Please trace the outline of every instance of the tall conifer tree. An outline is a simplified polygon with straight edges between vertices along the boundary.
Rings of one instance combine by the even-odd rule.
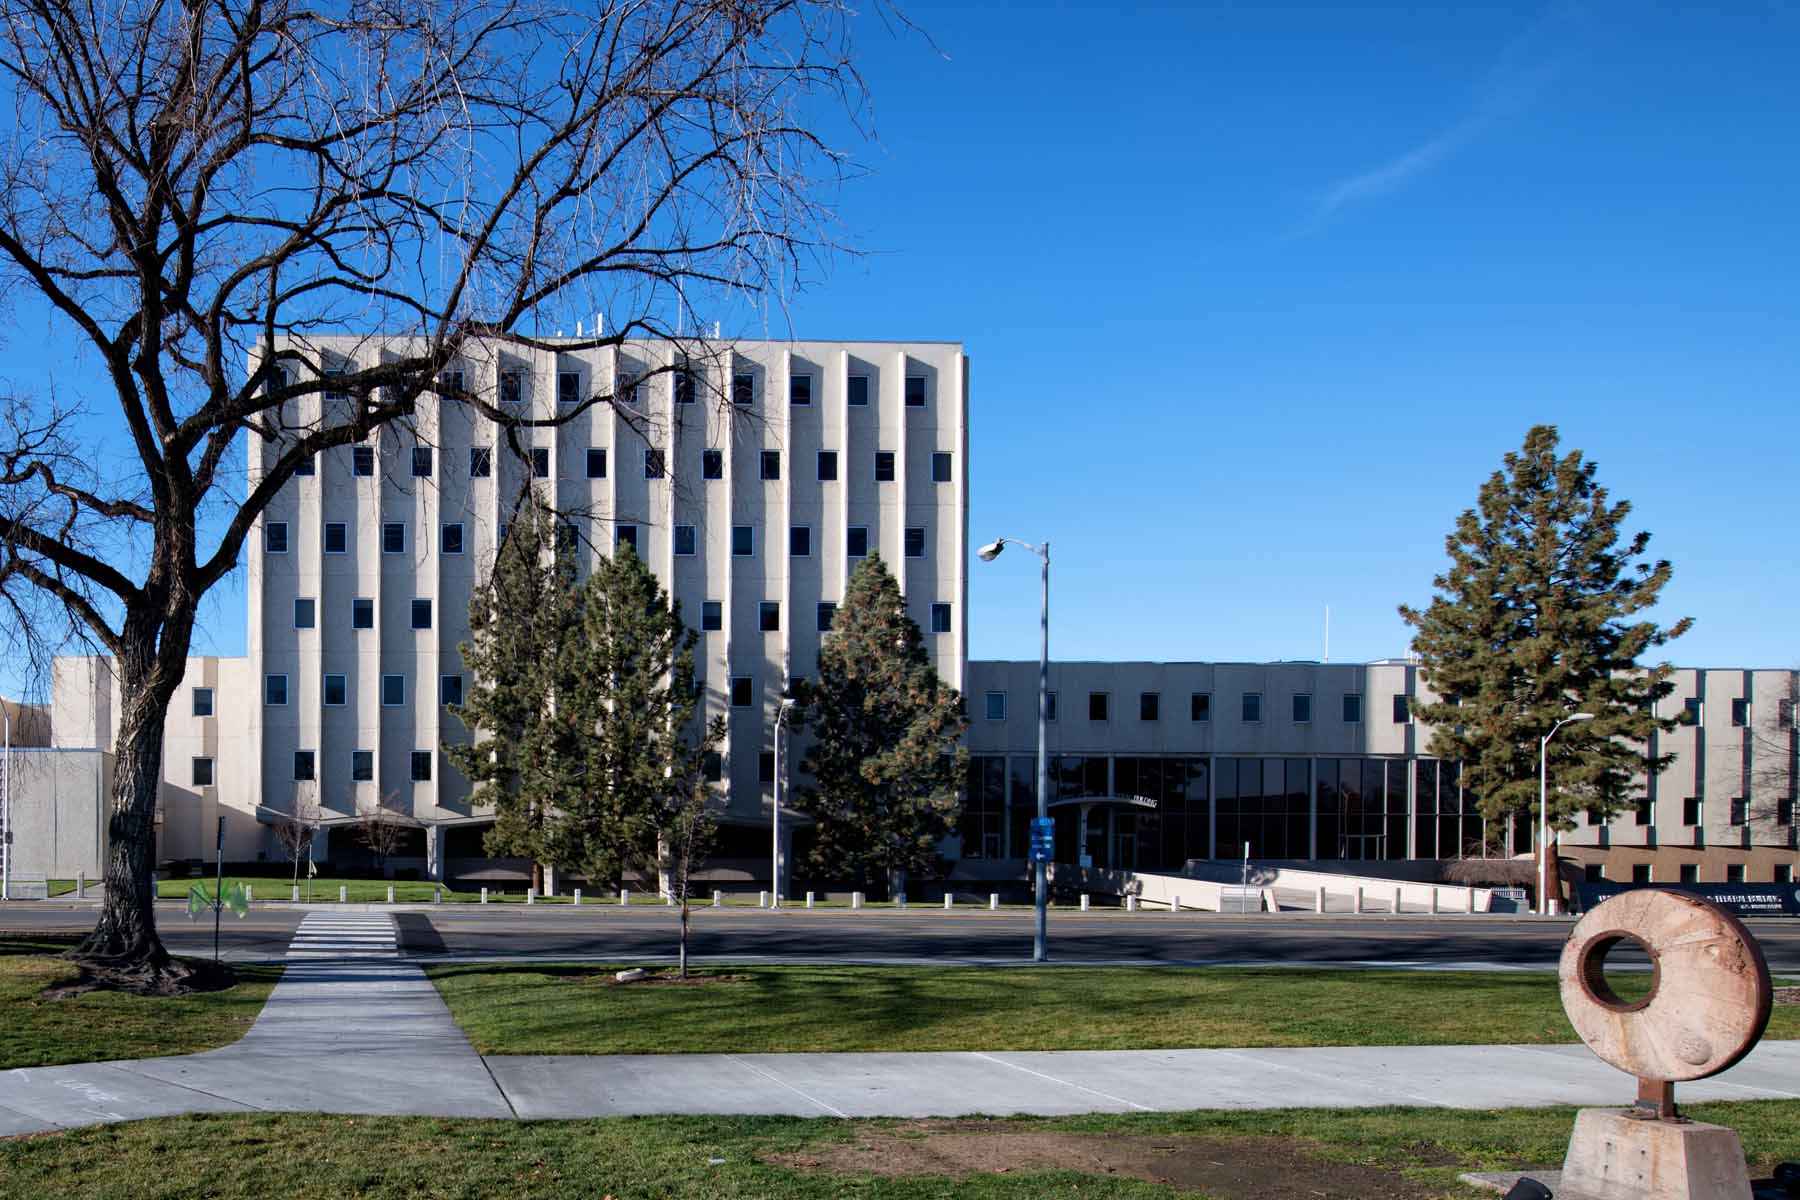
[[[1621,543],[1621,524],[1631,510],[1595,482],[1595,465],[1575,450],[1559,458],[1556,427],[1539,424],[1480,490],[1477,507],[1464,512],[1446,541],[1451,567],[1433,581],[1438,593],[1423,611],[1402,605],[1399,613],[1413,628],[1424,681],[1440,699],[1412,705],[1415,716],[1431,725],[1430,753],[1462,764],[1462,780],[1490,820],[1537,811],[1540,739],[1576,711],[1592,713],[1595,720],[1565,726],[1550,744],[1548,809],[1551,827],[1568,830],[1580,808],[1608,817],[1642,794],[1644,774],[1665,768],[1671,756],[1647,756],[1648,736],[1677,722],[1654,714],[1654,702],[1672,692],[1670,664],[1640,665],[1639,657],[1687,631],[1692,621],[1685,617],[1666,629],[1642,617],[1672,575],[1668,561],[1640,561],[1651,535],[1640,531]]]
[[[955,814],[967,756],[959,741],[968,725],[961,694],[941,680],[926,654],[919,626],[908,617],[898,585],[877,554],[871,556],[855,569],[819,655],[819,680],[803,689],[803,719],[816,738],[802,764],[811,782],[800,790],[798,808],[817,819],[812,867],[827,878],[853,880],[865,889],[875,880],[902,887],[905,873],[928,870]]]

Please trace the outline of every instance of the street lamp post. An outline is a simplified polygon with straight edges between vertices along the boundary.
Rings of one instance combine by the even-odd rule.
[[[1540,741],[1540,790],[1538,848],[1540,858],[1539,881],[1539,915],[1550,915],[1549,887],[1549,856],[1547,805],[1547,748],[1552,738],[1565,725],[1594,719],[1593,713],[1577,712],[1556,723]]]
[[[780,702],[774,728],[774,772],[772,818],[772,854],[771,909],[779,908],[781,892],[781,859],[779,814],[782,782],[782,731],[788,712],[795,702],[792,698],[784,698]]]
[[[1047,764],[1048,646],[1049,577],[1050,547],[1048,540],[1038,545],[1011,538],[1001,538],[980,548],[977,553],[980,560],[992,562],[1008,543],[1018,544],[1040,557],[1042,582],[1040,628],[1040,662],[1038,704],[1037,816],[1039,821],[1047,819],[1048,771]],[[1047,961],[1047,862],[1039,856],[1035,864],[1035,925],[1033,961]]]

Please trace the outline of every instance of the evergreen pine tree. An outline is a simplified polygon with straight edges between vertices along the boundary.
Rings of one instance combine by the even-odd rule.
[[[871,555],[854,571],[819,655],[819,681],[802,689],[802,719],[815,738],[801,765],[811,782],[799,790],[797,808],[816,819],[811,866],[825,878],[852,880],[866,890],[878,878],[891,887],[902,886],[905,873],[929,870],[955,816],[967,755],[959,743],[968,723],[959,691],[943,683],[927,656],[919,627],[908,616],[897,584],[878,555]]]
[[[1608,818],[1642,793],[1642,776],[1665,768],[1671,756],[1646,756],[1647,737],[1677,722],[1653,715],[1654,702],[1672,692],[1670,664],[1642,666],[1639,657],[1687,631],[1692,620],[1683,618],[1667,629],[1642,618],[1672,574],[1668,561],[1640,562],[1650,534],[1640,531],[1622,544],[1620,527],[1631,508],[1595,483],[1595,465],[1575,450],[1559,458],[1556,428],[1539,424],[1480,490],[1477,507],[1464,512],[1446,541],[1451,567],[1433,581],[1438,593],[1423,612],[1403,605],[1399,613],[1413,628],[1424,681],[1440,699],[1412,705],[1415,716],[1431,725],[1430,753],[1463,763],[1461,779],[1490,820],[1537,811],[1540,741],[1559,721],[1579,711],[1596,719],[1565,726],[1550,744],[1548,814],[1553,829],[1568,830],[1580,808]]]
[[[472,783],[471,806],[493,808],[496,822],[483,841],[489,855],[527,858],[532,864],[532,886],[542,892],[544,863],[558,863],[552,819],[557,800],[579,767],[576,742],[566,722],[558,720],[555,669],[579,634],[572,556],[556,549],[554,516],[529,498],[522,502],[487,578],[473,592],[470,603],[471,639],[460,647],[463,663],[473,678],[464,703],[451,709],[470,731],[472,742],[445,746],[447,757]]]

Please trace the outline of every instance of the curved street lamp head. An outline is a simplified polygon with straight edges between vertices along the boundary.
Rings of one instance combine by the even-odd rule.
[[[1005,540],[1000,539],[980,547],[977,551],[977,555],[981,560],[990,562],[997,558],[1004,548]]]
[[[1571,715],[1568,719],[1570,722],[1584,721],[1595,719],[1595,714],[1584,712],[1579,712]]]

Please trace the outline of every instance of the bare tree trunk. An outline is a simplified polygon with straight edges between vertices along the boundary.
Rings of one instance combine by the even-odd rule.
[[[545,876],[543,866],[540,862],[534,860],[531,865],[530,885],[536,894],[543,896],[544,890]]]
[[[177,982],[190,973],[173,962],[156,932],[154,910],[155,814],[162,772],[167,706],[185,668],[188,622],[165,628],[160,649],[152,622],[135,613],[127,616],[120,654],[115,659],[120,692],[121,715],[116,742],[103,907],[96,927],[73,953],[75,957],[107,967],[126,970],[146,983]],[[180,638],[179,655],[169,639]]]
[[[689,905],[687,889],[683,887],[680,899],[680,936],[678,956],[678,977],[683,980],[687,979],[689,924]]]

